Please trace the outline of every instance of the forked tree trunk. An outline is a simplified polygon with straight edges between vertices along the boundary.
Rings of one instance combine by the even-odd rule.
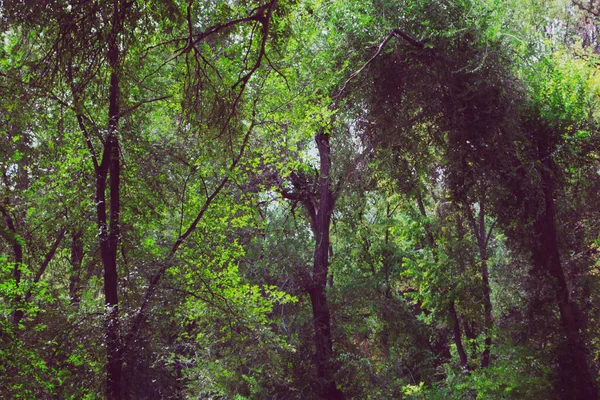
[[[292,175],[292,182],[296,192],[288,192],[282,188],[281,192],[284,198],[301,202],[309,216],[315,242],[312,276],[306,279],[306,290],[311,300],[313,318],[315,354],[314,359],[317,378],[316,383],[316,391],[320,398],[336,400],[344,399],[344,393],[336,387],[335,376],[336,369],[332,359],[333,355],[330,313],[326,295],[326,288],[328,276],[330,241],[330,230],[331,218],[336,198],[332,185],[330,173],[331,165],[329,135],[322,130],[315,138],[317,144],[320,160],[318,183],[316,193],[306,179],[298,174]]]

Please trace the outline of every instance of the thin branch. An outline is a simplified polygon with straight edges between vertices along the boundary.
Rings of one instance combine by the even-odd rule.
[[[245,151],[255,124],[253,121],[243,139],[241,147],[237,155],[233,160],[228,170],[229,174],[225,177],[206,200],[194,220],[183,234],[178,237],[168,254],[162,262],[161,267],[157,273],[152,276],[141,304],[132,323],[131,328],[124,343],[126,349],[129,344],[139,329],[144,317],[146,310],[161,279],[164,275],[172,259],[183,243],[196,229],[199,223],[213,201],[229,181],[230,175],[238,165]],[[256,110],[254,110],[253,115],[254,120]]]
[[[273,0],[268,6],[265,16],[261,16],[258,20],[262,25],[262,40],[261,45],[257,59],[254,64],[251,70],[236,82],[233,86],[234,89],[237,85],[241,83],[245,85],[257,69],[261,66],[262,60],[265,55],[266,49],[266,45],[269,33],[270,22],[272,15],[273,10],[276,4],[277,4],[277,0]]]
[[[166,95],[160,97],[141,101],[133,106],[125,110],[118,114],[115,118],[120,118],[134,111],[141,106],[145,104],[156,102],[167,99],[173,96],[169,95]]]
[[[287,77],[276,68],[272,63],[267,54],[264,55],[264,56],[267,61],[269,66],[280,76],[282,77],[286,84],[287,89],[291,91],[291,89],[288,82]]]
[[[363,71],[381,52],[383,48],[389,41],[391,39],[396,36],[393,30],[388,35],[379,45],[374,55],[358,70],[351,74],[349,78],[345,82],[342,88],[337,95],[333,96],[333,100],[337,100],[343,93],[346,89],[349,83]]]
[[[493,222],[489,229],[485,242],[485,247],[487,248],[492,232],[495,226],[498,221],[497,217]]]
[[[49,264],[53,258],[66,232],[66,228],[61,228],[58,233],[56,238],[50,249],[48,251],[43,262],[40,267],[35,276],[33,280],[34,285],[38,283],[46,270]],[[31,298],[32,294],[32,287],[27,292],[23,301],[27,302]]]
[[[337,95],[333,96],[332,98],[335,102],[343,93],[346,89],[349,83],[365,69],[370,63],[374,61],[376,57],[380,54],[384,46],[388,43],[390,39],[394,38],[401,38],[403,39],[413,46],[419,48],[417,49],[422,50],[426,47],[424,44],[418,41],[408,34],[399,29],[393,29],[382,42],[378,45],[377,50],[373,56],[358,70],[351,74],[349,78],[345,82],[342,88]]]

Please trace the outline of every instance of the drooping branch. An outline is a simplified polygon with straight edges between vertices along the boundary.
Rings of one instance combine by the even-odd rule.
[[[258,19],[262,26],[262,39],[258,55],[256,60],[251,69],[233,85],[233,88],[237,87],[240,83],[244,86],[260,66],[265,55],[267,41],[269,34],[270,23],[274,7],[276,6],[277,0],[272,0],[269,4],[265,6],[265,10],[260,13],[264,13],[264,15],[261,15]]]
[[[225,23],[211,26],[202,32],[198,33],[193,33],[193,26],[191,12],[191,3],[188,4],[188,12],[187,16],[189,36],[188,35],[186,47],[180,50],[179,54],[190,52],[198,43],[207,38],[228,28],[245,23],[252,22],[259,22],[263,23],[267,15],[270,17],[277,2],[277,0],[273,0],[268,3],[254,9],[251,15],[229,21]]]
[[[237,110],[237,107],[246,88],[248,81],[260,66],[265,55],[266,49],[266,45],[268,38],[270,24],[273,10],[277,3],[277,0],[272,0],[270,3],[259,8],[263,11],[254,15],[258,15],[256,20],[262,24],[262,36],[263,34],[261,45],[257,59],[250,71],[237,81],[232,87],[234,90],[239,84],[240,87],[239,91],[233,103],[225,123],[217,137],[218,138],[223,135]],[[262,15],[266,12],[266,15]]]

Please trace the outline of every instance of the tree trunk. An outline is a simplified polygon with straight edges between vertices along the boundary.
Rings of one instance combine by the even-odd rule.
[[[325,290],[328,275],[330,237],[330,223],[335,200],[331,188],[330,169],[331,165],[329,137],[326,133],[320,132],[316,138],[320,159],[319,194],[319,206],[314,211],[309,213],[313,219],[312,223],[315,237],[315,247],[312,279],[308,293],[311,299],[313,315],[315,354],[315,360],[319,395],[325,399],[343,399],[344,395],[337,387],[334,379],[335,369],[331,359],[333,355],[330,314]]]
[[[490,366],[490,357],[492,341],[491,334],[493,323],[491,298],[490,297],[491,291],[489,283],[489,277],[488,273],[487,260],[485,257],[485,250],[481,257],[481,272],[483,284],[484,306],[484,335],[485,333],[484,350],[482,355],[481,366],[484,368]]]
[[[449,310],[453,323],[453,329],[454,337],[462,368],[468,368],[468,359],[462,341],[462,336],[459,319],[455,307],[454,301],[451,301],[449,308]]]
[[[100,243],[101,256],[104,272],[104,288],[106,311],[107,389],[106,395],[108,399],[121,399],[122,362],[119,333],[118,283],[117,264],[117,251],[120,234],[120,161],[118,131],[118,122],[120,110],[119,99],[120,95],[119,78],[120,68],[118,36],[121,30],[122,14],[119,0],[114,0],[113,7],[112,27],[108,40],[108,60],[110,71],[108,124],[108,132],[105,140],[102,161],[96,171],[96,203]],[[109,219],[107,224],[106,202],[107,176],[109,176],[110,202]]]
[[[546,150],[540,144],[540,158],[543,164],[540,170],[542,181],[545,206],[544,212],[537,218],[534,227],[537,238],[537,247],[533,253],[534,264],[551,276],[556,295],[563,331],[566,339],[564,349],[558,353],[559,375],[559,382],[556,388],[562,399],[584,399],[597,400],[598,396],[593,378],[588,365],[586,348],[581,332],[581,325],[577,315],[576,305],[571,300],[560,257],[557,231],[556,226],[556,214],[554,200],[554,178],[552,174],[554,167],[550,151]]]
[[[493,321],[491,297],[491,290],[489,282],[489,273],[487,259],[487,250],[489,238],[494,225],[490,228],[489,233],[486,227],[485,220],[485,189],[481,188],[482,193],[479,202],[479,206],[478,221],[475,220],[469,203],[465,204],[465,209],[472,228],[473,234],[476,239],[478,247],[480,259],[480,273],[482,278],[483,290],[484,322],[483,332],[485,336],[484,343],[484,350],[482,354],[481,367],[485,368],[490,365],[490,358],[492,341],[491,332],[493,325]]]

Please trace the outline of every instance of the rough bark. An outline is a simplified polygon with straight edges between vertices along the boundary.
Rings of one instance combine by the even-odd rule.
[[[317,376],[317,394],[324,399],[344,399],[344,393],[336,387],[335,376],[336,369],[332,359],[333,353],[331,327],[331,319],[326,295],[329,261],[331,216],[334,208],[336,197],[331,180],[331,165],[329,135],[322,131],[315,138],[318,148],[320,163],[317,189],[313,190],[305,178],[298,173],[291,176],[295,191],[291,192],[281,189],[284,198],[302,203],[310,219],[311,228],[315,238],[315,243],[312,275],[308,280],[306,288],[311,300],[313,315],[315,353],[314,359]]]

